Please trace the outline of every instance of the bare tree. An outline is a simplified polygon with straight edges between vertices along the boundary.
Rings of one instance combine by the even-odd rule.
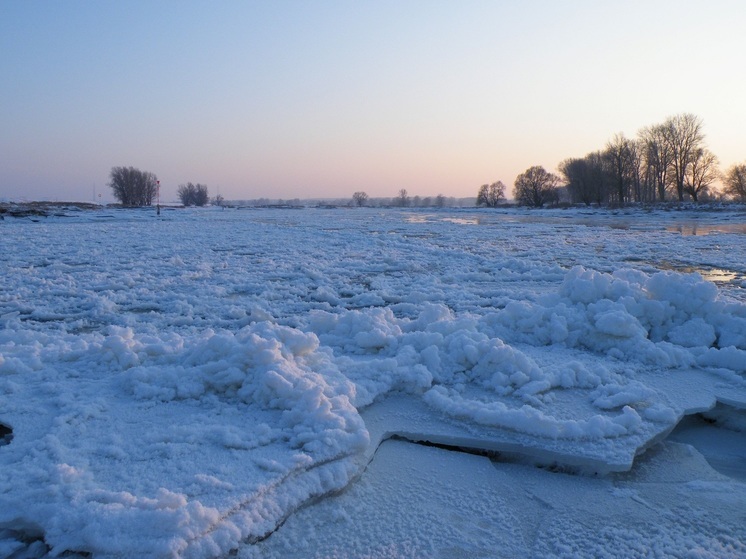
[[[602,156],[598,151],[587,155],[583,158],[570,158],[563,161],[559,164],[560,173],[564,176],[571,202],[589,205],[593,203],[601,204],[607,200],[607,181]]]
[[[634,176],[633,142],[625,137],[622,133],[618,133],[607,144],[604,154],[607,162],[609,174],[614,185],[612,193],[612,197],[618,204],[622,205],[626,202],[630,201],[630,194]]]
[[[506,188],[502,181],[498,181],[488,185],[486,183],[480,187],[477,198],[476,205],[478,206],[497,207],[501,201],[505,199],[505,192]]]
[[[479,189],[476,201],[476,206],[488,206],[488,194],[489,184],[482,184]]]
[[[207,186],[199,183],[195,184],[190,182],[178,186],[177,193],[181,202],[184,206],[188,206],[192,205],[197,206],[203,206],[207,204],[209,200],[208,190]]]
[[[122,204],[126,206],[150,206],[155,198],[157,191],[157,179],[156,175],[150,172],[140,170],[133,167],[125,167],[112,167],[110,174],[110,180],[109,185],[112,189],[113,195]]]
[[[195,187],[194,204],[197,206],[202,206],[206,205],[209,201],[209,197],[208,188],[206,185],[198,183]]]
[[[670,117],[663,123],[663,135],[671,156],[670,166],[671,170],[670,178],[679,200],[683,201],[685,191],[684,187],[687,174],[698,149],[703,148],[704,136],[701,119],[693,114],[686,113]]]
[[[365,206],[369,198],[368,193],[361,191],[357,191],[352,196],[353,202],[356,206],[360,207]]]
[[[684,191],[692,197],[693,201],[697,202],[700,196],[708,193],[709,187],[719,178],[718,163],[717,157],[710,151],[704,148],[700,148],[695,151],[684,182]]]
[[[631,139],[629,147],[629,171],[633,198],[636,203],[651,200],[645,188],[644,171],[644,141]]]
[[[746,202],[746,163],[741,164],[736,164],[729,168],[723,178],[725,186],[725,193],[734,198]]]
[[[396,199],[396,205],[400,207],[408,207],[410,203],[410,199],[406,189],[402,188],[399,193]]]
[[[644,144],[643,153],[643,162],[645,169],[644,173],[648,177],[648,181],[653,187],[659,201],[665,201],[665,196],[666,188],[669,182],[668,177],[668,173],[671,167],[671,151],[668,144],[665,139],[665,126],[661,124],[645,128],[640,131],[639,136]]]
[[[588,194],[589,189],[585,179],[586,163],[585,159],[579,158],[569,158],[562,161],[558,166],[559,171],[563,176],[565,180],[570,198],[572,203],[583,203],[587,205],[591,204],[593,200]]]
[[[533,166],[517,177],[514,184],[516,197],[518,204],[535,207],[541,207],[545,204],[557,199],[557,188],[560,180],[558,176],[548,172],[542,166]]]
[[[595,151],[585,156],[588,163],[587,172],[592,195],[595,201],[599,205],[608,202],[610,188],[611,188],[609,176],[605,165],[603,152],[599,151]]]

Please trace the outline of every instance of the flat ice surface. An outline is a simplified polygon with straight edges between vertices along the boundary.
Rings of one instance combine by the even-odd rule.
[[[631,474],[591,478],[508,463],[492,462],[486,458],[392,440],[384,442],[362,478],[343,493],[310,506],[293,515],[276,534],[257,545],[241,548],[239,559],[272,559],[364,557],[501,558],[536,557],[597,558],[639,557],[743,557],[746,553],[746,487],[715,473],[698,453],[690,447],[666,442],[645,453]]]
[[[592,211],[325,209],[167,209],[157,218],[153,210],[62,211],[51,217],[7,218],[0,222],[0,495],[0,557],[220,557],[232,552],[242,557],[572,557],[742,557],[746,552],[743,449],[746,429],[746,250],[743,207],[714,211]]]

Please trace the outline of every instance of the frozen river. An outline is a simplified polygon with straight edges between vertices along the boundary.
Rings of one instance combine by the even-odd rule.
[[[0,557],[223,557],[741,557],[746,556],[746,235],[746,211],[738,207],[707,211],[573,210],[235,209],[118,210],[62,211],[56,216],[0,220],[0,438]]]

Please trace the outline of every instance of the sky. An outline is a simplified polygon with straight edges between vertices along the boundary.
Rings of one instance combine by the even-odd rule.
[[[394,197],[403,187],[412,196],[475,196],[480,185],[500,180],[511,188],[516,176],[535,164],[555,172],[560,161],[600,149],[618,132],[633,138],[640,129],[686,111],[702,118],[707,143],[724,168],[746,161],[746,79],[744,72],[746,4],[742,0],[670,1],[527,0],[446,2],[438,0],[320,1],[82,1],[0,0],[0,200],[113,201],[107,182],[113,166],[132,166],[158,175],[163,201],[175,199],[178,184],[198,181],[226,199],[277,198],[344,198],[363,190],[373,197]]]

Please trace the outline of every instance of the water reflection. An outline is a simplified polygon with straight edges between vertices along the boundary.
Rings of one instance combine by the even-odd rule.
[[[480,225],[480,220],[476,218],[459,218],[447,217],[442,220],[448,222],[457,224],[468,225]]]
[[[703,278],[709,281],[718,283],[719,282],[725,283],[735,281],[733,280],[739,279],[739,275],[737,273],[727,270],[714,268],[712,269],[699,271]]]
[[[697,236],[708,235],[714,233],[727,233],[746,234],[746,223],[728,223],[712,224],[690,223],[666,226],[666,230],[670,232],[677,232],[684,236]]]
[[[428,223],[432,217],[431,215],[425,215],[411,214],[406,217],[405,221],[409,223]]]
[[[683,236],[701,236],[719,233],[746,234],[746,222],[718,222],[716,216],[710,221],[689,221],[677,222],[665,215],[594,215],[560,212],[531,215],[515,212],[473,213],[468,211],[460,212],[456,215],[439,215],[435,213],[408,213],[405,218],[405,222],[418,224],[444,222],[462,225],[480,225],[485,226],[520,223],[527,224],[540,224],[562,226],[602,227],[616,230],[641,232],[654,230],[678,233]]]
[[[746,278],[743,274],[730,270],[712,267],[702,267],[679,265],[667,262],[660,262],[657,266],[661,269],[675,271],[682,273],[698,273],[704,279],[711,282],[719,284],[730,283],[738,281],[739,282],[746,280]]]

